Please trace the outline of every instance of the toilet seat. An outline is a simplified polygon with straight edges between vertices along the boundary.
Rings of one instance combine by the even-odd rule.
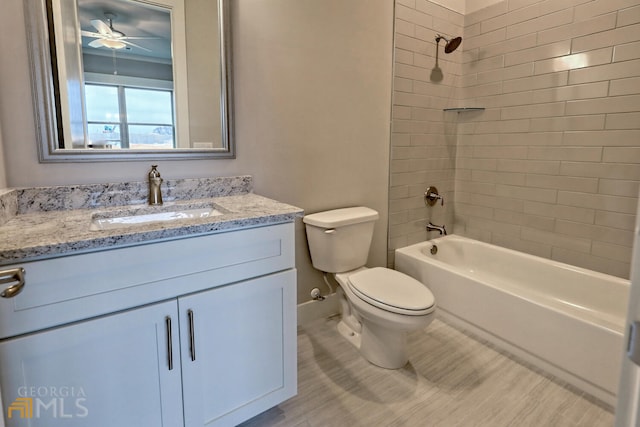
[[[349,287],[357,297],[374,306],[390,312],[409,315],[425,315],[431,313],[435,307],[435,299],[430,290],[420,282],[400,272],[386,268],[376,267],[369,269],[364,269],[349,276],[348,281]]]

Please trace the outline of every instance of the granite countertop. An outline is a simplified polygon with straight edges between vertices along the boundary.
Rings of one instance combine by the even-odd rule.
[[[163,184],[164,206],[149,206],[145,203],[147,187],[145,182],[134,183],[38,188],[5,191],[0,196],[0,265],[4,265],[35,260],[159,241],[294,221],[303,214],[302,209],[267,198],[252,193],[252,179],[249,176],[169,181]],[[203,207],[212,207],[220,211],[222,215],[129,225],[108,229],[91,230],[92,218],[106,218],[135,212],[144,214]]]

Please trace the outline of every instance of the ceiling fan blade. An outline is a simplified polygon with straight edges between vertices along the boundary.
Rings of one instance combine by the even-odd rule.
[[[119,41],[126,44],[140,49],[149,52],[151,52],[151,50],[149,49],[128,41],[120,39]]]
[[[121,40],[131,40],[138,39],[136,40],[148,39],[146,40],[155,39],[161,39],[161,37],[153,36],[125,36],[118,39]]]
[[[108,25],[102,21],[95,19],[97,20],[92,20],[90,21],[92,26],[102,35],[106,35],[107,36],[112,35],[112,32]]]
[[[81,31],[81,35],[84,36],[88,37],[99,38],[103,37],[103,35],[94,32],[86,31],[82,30],[84,31]]]
[[[91,47],[95,48],[99,48],[104,46],[102,42],[102,39],[98,38],[98,39],[91,41],[88,45]]]

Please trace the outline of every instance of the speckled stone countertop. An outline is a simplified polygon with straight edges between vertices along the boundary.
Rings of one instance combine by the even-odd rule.
[[[146,202],[148,187],[146,182],[35,188],[4,190],[0,192],[0,266],[35,260],[191,236],[294,221],[303,214],[302,209],[260,196],[252,193],[252,180],[250,176],[201,179],[167,180],[162,184],[164,206],[148,206]],[[199,208],[204,206],[217,209],[223,215],[130,225],[112,229],[92,230],[91,225],[94,218],[106,218],[125,215],[154,213]]]

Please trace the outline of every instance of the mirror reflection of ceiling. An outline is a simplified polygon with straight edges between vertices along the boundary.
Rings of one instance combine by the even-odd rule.
[[[148,61],[155,59],[165,63],[171,60],[171,18],[169,10],[134,1],[122,0],[78,0],[78,10],[81,29],[84,33],[88,32],[97,34],[101,31],[96,27],[106,28],[101,24],[90,21],[99,20],[107,26],[111,23],[113,31],[118,37],[121,33],[126,36],[125,41],[131,43],[120,49],[113,49],[103,46],[95,48],[88,45],[98,38],[82,35],[83,53],[88,54],[112,56],[114,50],[119,58],[132,58],[143,56]]]

